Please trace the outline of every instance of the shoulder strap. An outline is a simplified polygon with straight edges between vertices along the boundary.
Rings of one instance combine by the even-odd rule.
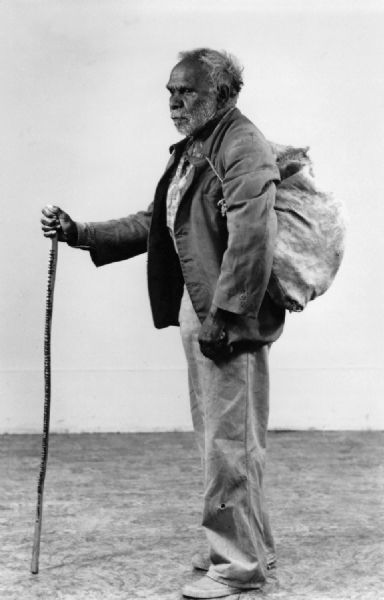
[[[222,184],[223,184],[223,180],[216,169],[214,165],[208,156],[205,156],[206,161],[207,161],[211,168],[214,173],[221,183]]]
[[[218,208],[220,208],[221,213],[222,217],[226,217],[227,211],[227,205],[224,198],[221,198],[217,203]],[[204,158],[205,158],[213,172],[219,180],[222,185],[223,185],[223,180],[216,169],[209,157],[205,156]]]

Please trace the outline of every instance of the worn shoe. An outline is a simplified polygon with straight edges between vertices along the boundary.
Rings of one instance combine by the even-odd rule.
[[[208,571],[210,567],[211,563],[210,559],[209,554],[204,554],[200,552],[196,552],[192,557],[191,562],[193,569],[197,570]],[[266,568],[269,570],[276,568],[276,561],[274,558],[270,558]]]
[[[243,590],[220,583],[215,581],[206,575],[195,583],[190,583],[185,585],[182,590],[182,594],[184,597],[198,599],[205,599],[220,598],[236,594],[239,595]]]
[[[196,570],[208,571],[211,564],[209,554],[204,554],[200,552],[198,552],[193,555],[191,560],[192,568]]]

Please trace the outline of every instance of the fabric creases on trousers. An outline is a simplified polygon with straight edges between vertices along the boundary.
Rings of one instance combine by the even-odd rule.
[[[267,563],[275,559],[275,549],[263,495],[263,484],[269,404],[268,346],[263,346],[254,351],[235,354],[228,360],[217,363],[207,358],[201,353],[198,341],[198,335],[201,325],[185,288],[179,316],[182,340],[187,360],[192,419],[204,471],[204,502],[202,523],[207,536],[212,564],[208,572],[209,576],[217,581],[246,589],[259,587],[265,582]]]

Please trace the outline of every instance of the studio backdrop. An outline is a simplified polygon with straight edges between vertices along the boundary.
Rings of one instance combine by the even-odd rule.
[[[154,1],[134,0],[33,1],[7,0],[0,4],[1,171],[1,242],[0,432],[40,432],[43,400],[43,343],[44,309],[49,242],[42,237],[39,224],[40,210],[46,204],[58,204],[76,220],[89,221],[117,218],[148,207],[167,160],[169,146],[180,138],[169,119],[167,81],[179,51],[204,46],[232,51],[243,64],[245,85],[238,106],[270,139],[281,144],[310,145],[318,183],[344,200],[349,218],[346,255],[332,288],[300,314],[288,315],[284,334],[271,350],[271,428],[379,429],[384,426],[383,322],[384,286],[382,273],[384,206],[383,162],[384,14],[382,2],[281,1],[171,0]],[[53,321],[53,349],[52,431],[132,431],[190,429],[186,368],[177,328],[155,331],[146,292],[146,256],[96,270],[87,253],[60,244]]]

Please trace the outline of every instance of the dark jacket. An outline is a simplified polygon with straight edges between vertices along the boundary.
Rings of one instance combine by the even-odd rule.
[[[271,271],[277,224],[274,208],[275,182],[279,180],[279,173],[269,146],[262,134],[238,109],[231,109],[217,122],[211,122],[198,136],[203,140],[202,157],[195,160],[182,195],[174,226],[177,254],[166,225],[166,198],[168,186],[188,139],[183,140],[171,148],[172,155],[164,173],[158,184],[153,202],[147,210],[122,219],[89,224],[92,241],[91,257],[97,266],[129,258],[148,250],[148,287],[154,322],[157,329],[178,324],[178,314],[185,281],[194,309],[202,322],[213,304],[228,312],[228,337],[230,342],[242,342],[271,343],[281,334],[284,320],[284,310],[274,304],[266,293]]]

